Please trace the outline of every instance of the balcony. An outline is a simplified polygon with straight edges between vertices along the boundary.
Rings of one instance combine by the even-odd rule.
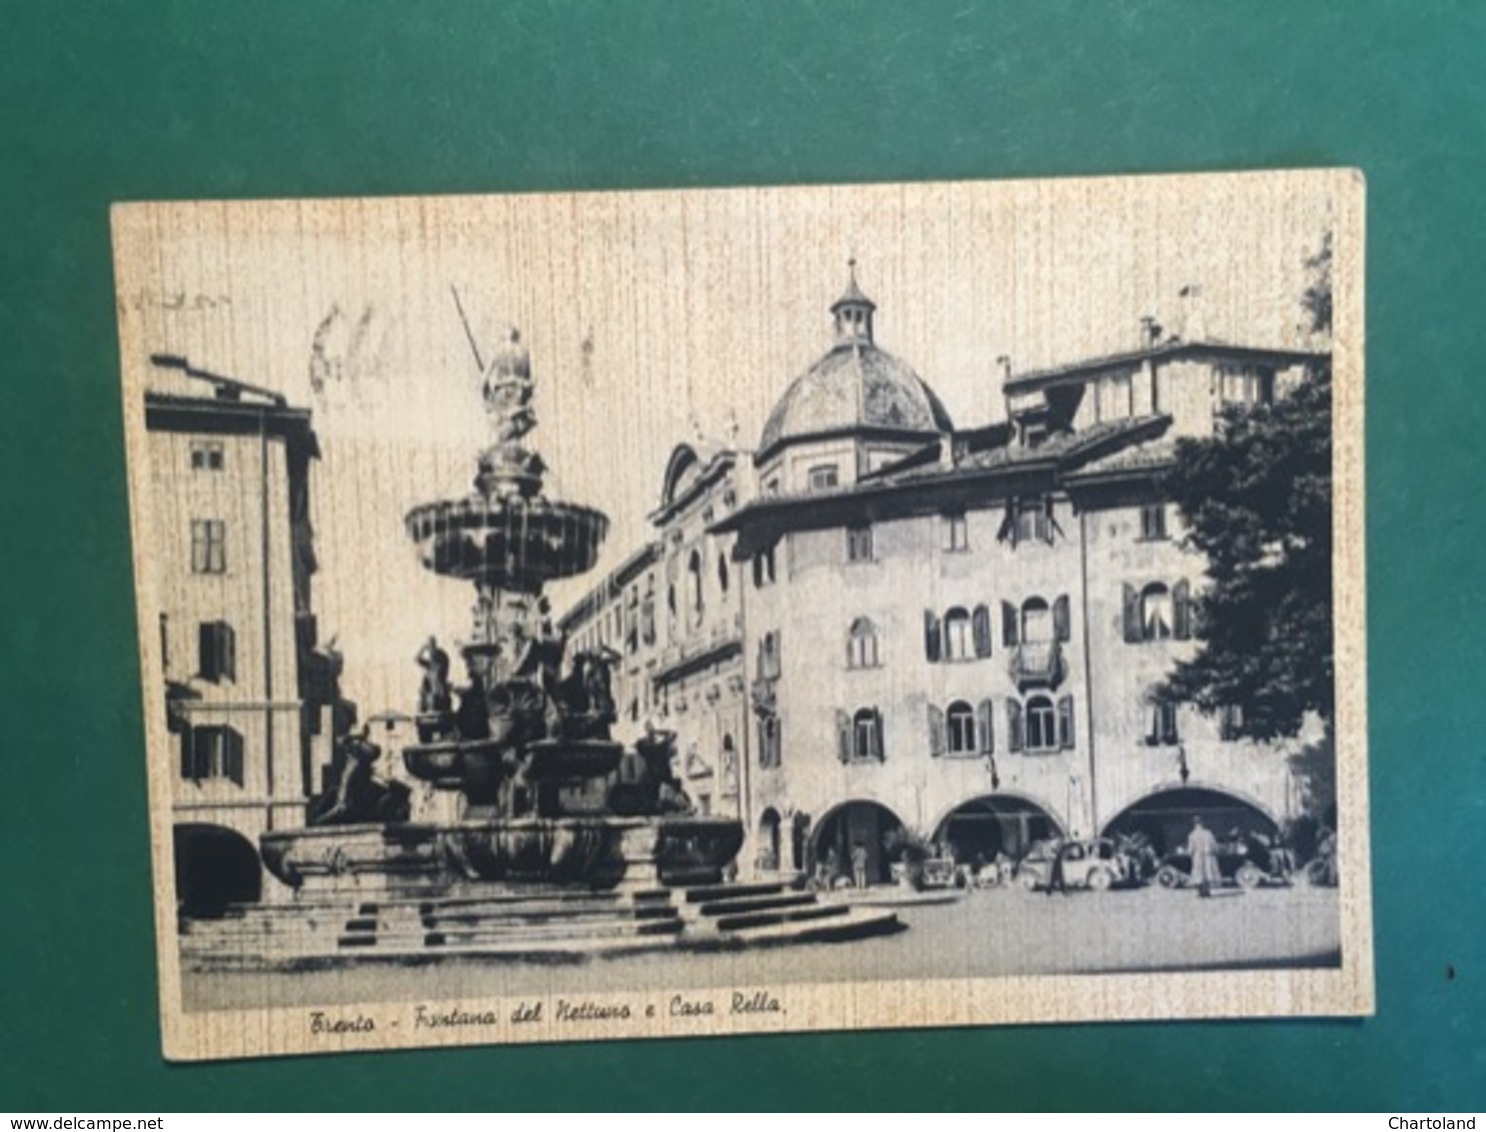
[[[1009,672],[1019,691],[1024,692],[1032,688],[1056,689],[1067,676],[1067,666],[1058,641],[1044,642],[1024,643],[1014,649],[1009,660]]]

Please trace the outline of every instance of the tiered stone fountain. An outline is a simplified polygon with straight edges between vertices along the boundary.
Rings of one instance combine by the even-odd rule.
[[[409,774],[459,798],[458,819],[450,822],[379,822],[355,821],[267,833],[260,843],[269,870],[300,893],[364,891],[436,895],[474,886],[504,888],[652,889],[659,886],[716,884],[742,844],[743,828],[735,819],[695,815],[672,769],[673,743],[665,734],[649,734],[630,750],[610,737],[615,714],[609,687],[610,653],[582,653],[567,659],[564,641],[554,633],[543,590],[550,581],[586,573],[594,565],[608,522],[599,511],[544,497],[542,458],[526,444],[535,420],[529,355],[515,333],[482,368],[483,398],[493,438],[479,459],[473,495],[418,506],[404,520],[426,569],[473,584],[476,592],[472,638],[462,648],[468,683],[452,688],[447,655],[431,640],[419,659],[424,668],[416,744],[402,749]]]
[[[424,567],[474,585],[474,630],[463,648],[467,682],[452,686],[447,655],[431,637],[418,659],[423,668],[416,742],[401,749],[406,771],[432,788],[435,805],[411,821],[407,792],[378,785],[372,770],[379,751],[368,732],[343,740],[340,784],[312,807],[309,827],[265,833],[259,840],[263,860],[283,885],[260,904],[231,908],[222,919],[182,923],[181,960],[191,970],[293,969],[370,961],[420,964],[438,959],[559,960],[668,948],[699,950],[849,940],[901,929],[895,914],[880,908],[855,908],[775,883],[721,883],[744,838],[738,820],[695,814],[672,768],[673,737],[649,732],[630,749],[613,740],[614,706],[609,685],[610,653],[581,653],[568,659],[541,593],[548,582],[591,570],[608,523],[600,512],[544,497],[542,460],[524,441],[535,424],[529,357],[514,335],[480,371],[493,441],[479,457],[473,495],[415,507],[405,520]]]

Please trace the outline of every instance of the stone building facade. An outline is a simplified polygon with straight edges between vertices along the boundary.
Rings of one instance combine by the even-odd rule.
[[[745,871],[800,873],[865,852],[870,879],[888,879],[892,830],[904,827],[951,848],[959,859],[1018,857],[1038,838],[1140,830],[1161,849],[1173,848],[1197,813],[1215,827],[1272,830],[1298,814],[1299,794],[1285,747],[1234,739],[1240,704],[1214,718],[1156,702],[1151,693],[1177,659],[1192,652],[1193,603],[1204,580],[1203,560],[1184,545],[1177,511],[1161,494],[1161,477],[1179,437],[1212,435],[1223,405],[1280,397],[1322,355],[1146,336],[1139,350],[1015,376],[1001,363],[1006,420],[958,430],[927,383],[874,341],[874,307],[853,276],[831,313],[836,337],[826,354],[785,389],[753,453],[677,448],[667,469],[655,540],[573,609],[563,623],[571,635],[621,650],[632,722],[672,720],[688,765],[737,765],[737,797],[714,791],[708,806],[746,821]],[[646,596],[654,592],[662,612],[649,642]]]
[[[171,806],[175,828],[177,887],[182,903],[192,906],[258,898],[261,875],[257,836],[267,830],[303,825],[317,777],[331,760],[339,698],[337,657],[319,647],[310,591],[315,565],[310,522],[310,474],[319,450],[308,411],[288,406],[282,397],[235,380],[194,370],[183,359],[160,357],[144,399],[153,531],[150,557],[166,692],[163,708],[175,743]]]
[[[745,813],[741,792],[741,767],[748,722],[742,663],[744,578],[732,558],[732,537],[715,535],[710,529],[738,507],[737,453],[699,444],[683,444],[674,449],[665,471],[660,504],[650,517],[658,536],[630,556],[584,597],[560,622],[571,649],[608,649],[616,658],[614,690],[619,719],[616,734],[632,742],[646,727],[675,732],[679,764],[675,769],[701,812],[740,817]]]

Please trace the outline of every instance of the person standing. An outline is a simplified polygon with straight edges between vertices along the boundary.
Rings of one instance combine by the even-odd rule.
[[[1200,816],[1194,816],[1192,830],[1188,837],[1185,849],[1191,860],[1191,875],[1201,897],[1209,897],[1213,886],[1221,883],[1218,861],[1218,843],[1212,832],[1206,828]]]
[[[856,888],[863,889],[867,886],[867,872],[868,856],[866,848],[862,842],[857,841],[851,850],[850,856],[853,872],[854,883]]]

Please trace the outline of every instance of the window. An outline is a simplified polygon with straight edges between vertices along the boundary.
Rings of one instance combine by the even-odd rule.
[[[225,679],[235,681],[235,633],[230,624],[224,621],[200,623],[198,635],[198,671],[201,678],[213,682],[219,682]]]
[[[1021,642],[1028,644],[1036,644],[1045,643],[1053,639],[1051,610],[1047,602],[1039,597],[1031,597],[1024,602],[1020,610],[1021,626]]]
[[[701,623],[704,607],[704,597],[703,586],[704,568],[700,551],[694,549],[689,557],[688,570],[690,601],[694,622]]]
[[[1172,635],[1173,612],[1170,591],[1163,583],[1150,583],[1140,593],[1140,622],[1142,639],[1147,641],[1169,639]]]
[[[954,607],[947,612],[944,619],[945,651],[946,659],[952,661],[973,659],[974,655],[970,614],[963,607]]]
[[[224,467],[225,461],[224,445],[219,441],[196,441],[190,445],[190,463],[193,470],[221,471]]]
[[[870,525],[848,527],[847,534],[847,561],[856,563],[869,562],[873,560],[873,533]]]
[[[852,761],[882,761],[884,757],[882,725],[881,714],[874,708],[864,708],[857,711],[852,718],[851,725],[849,753]]]
[[[758,724],[759,744],[759,763],[761,767],[770,768],[779,767],[781,763],[780,723],[777,714],[770,713],[760,716]]]
[[[1024,705],[1013,699],[1007,700],[1008,747],[1014,752],[1041,753],[1070,749],[1075,745],[1074,705],[1072,696],[1063,696],[1055,703],[1047,695],[1035,695],[1028,698]]]
[[[755,588],[761,588],[773,584],[775,580],[775,548],[772,546],[764,550],[757,552],[753,557],[753,575]]]
[[[1226,705],[1220,711],[1220,736],[1223,741],[1234,741],[1243,738],[1244,713],[1241,705]]]
[[[1054,705],[1051,699],[1045,696],[1033,696],[1026,703],[1026,745],[1029,750],[1047,750],[1056,747],[1056,715]]]
[[[725,595],[728,590],[730,581],[729,570],[727,563],[727,553],[723,552],[718,554],[718,583],[720,593]]]
[[[1006,518],[998,535],[998,540],[1011,542],[1014,547],[1023,542],[1035,540],[1050,544],[1057,529],[1053,519],[1050,501],[1042,498],[1013,500],[1009,503]]]
[[[1001,604],[1001,613],[1003,644],[1008,648],[1024,644],[1047,644],[1055,641],[1068,642],[1071,638],[1071,614],[1069,598],[1066,594],[1057,596],[1050,608],[1045,599],[1035,595],[1026,599],[1020,609],[1005,600]]]
[[[836,487],[838,483],[838,470],[836,464],[818,466],[811,468],[808,473],[808,482],[809,488],[812,492],[826,490]]]
[[[946,714],[946,743],[948,754],[970,754],[977,753],[975,712],[967,702],[957,701],[949,705]]]
[[[767,480],[765,484],[765,495],[772,497],[780,495],[780,479],[776,476]]]
[[[953,757],[991,755],[994,751],[993,702],[986,698],[974,708],[962,701],[952,702],[946,711],[931,703],[927,706],[930,753],[935,757],[946,755]]]
[[[1147,745],[1174,745],[1179,743],[1177,712],[1176,704],[1157,702],[1150,705],[1150,724],[1147,736]]]
[[[159,613],[159,641],[162,671],[168,672],[170,667],[169,630],[168,614]]]
[[[859,617],[852,622],[848,632],[847,651],[847,665],[852,669],[877,668],[880,663],[880,642],[877,627],[871,620],[865,617]]]
[[[1163,540],[1168,537],[1166,523],[1166,508],[1163,503],[1143,505],[1141,509],[1141,539],[1146,540]]]
[[[1274,376],[1273,371],[1252,367],[1229,366],[1218,366],[1216,376],[1219,404],[1247,406],[1270,402],[1272,398]]]
[[[757,672],[760,679],[777,679],[781,673],[780,636],[778,631],[765,632],[759,641],[757,665]]]
[[[1048,515],[1045,503],[1040,500],[1026,500],[1019,502],[1017,510],[1017,541],[1033,540],[1050,541]]]
[[[226,778],[241,787],[244,783],[242,735],[229,726],[199,726],[187,728],[182,734],[181,765],[182,778],[196,782],[217,778]]]
[[[964,551],[968,549],[968,535],[967,518],[963,512],[947,514],[943,516],[944,548],[945,552],[953,552]]]
[[[225,522],[221,520],[191,520],[192,555],[192,572],[198,574],[224,574],[226,569]]]
[[[960,661],[991,656],[992,647],[990,610],[982,603],[971,614],[962,607],[954,607],[947,611],[942,618],[933,609],[924,612],[925,651],[929,663],[938,663],[945,660]]]
[[[643,644],[647,646],[653,646],[656,642],[656,622],[655,611],[654,578],[653,574],[647,577],[645,594],[640,607],[640,634]]]
[[[625,653],[632,654],[637,653],[639,646],[639,594],[638,585],[632,585],[628,591],[625,618]]]

